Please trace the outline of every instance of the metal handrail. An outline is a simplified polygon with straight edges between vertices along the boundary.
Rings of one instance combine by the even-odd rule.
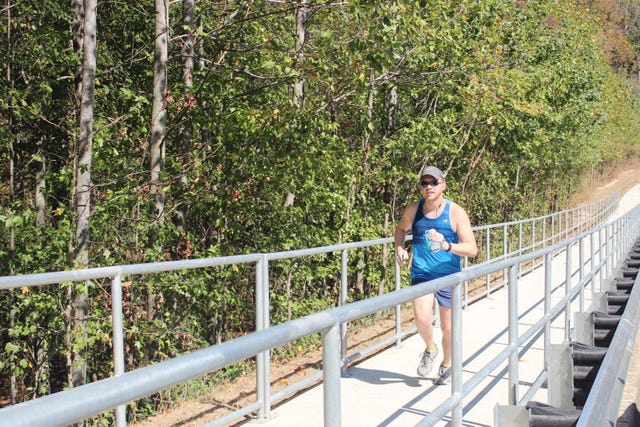
[[[114,356],[114,377],[63,392],[67,393],[107,381],[114,381],[120,377],[129,378],[136,377],[124,372],[124,354],[122,316],[122,276],[247,263],[256,263],[256,314],[257,333],[273,329],[269,324],[268,279],[269,261],[342,251],[343,265],[343,295],[346,295],[346,268],[344,261],[348,250],[393,243],[392,237],[370,241],[334,245],[316,248],[265,254],[254,254],[202,259],[131,265],[5,277],[0,278],[0,289],[105,278],[111,278],[112,290],[113,340]],[[455,275],[445,280],[441,287],[451,286],[457,280],[466,287],[470,280],[515,268],[514,265],[533,265],[535,260],[544,255],[563,248],[560,244],[549,246],[549,244],[574,235],[598,222],[602,222],[617,206],[618,198],[617,193],[607,199],[570,210],[537,218],[474,228],[477,233],[485,233],[487,245],[486,259],[474,266],[468,267],[462,275]],[[269,349],[306,335],[288,336],[289,340],[265,348],[259,347],[258,352],[247,356],[257,355],[257,402],[228,416],[237,418],[257,410],[259,418],[268,418],[272,399],[269,388]],[[386,295],[411,295],[408,299],[386,306],[377,301],[378,297],[345,306],[373,301],[376,309],[352,318],[338,317],[342,332],[346,323],[385,308],[396,307],[397,339],[407,332],[399,330],[399,317],[397,308],[403,303],[411,300],[417,296],[416,292],[425,293],[433,291],[440,282],[435,280],[425,287],[418,286],[400,291],[400,274],[396,265],[396,291]],[[506,232],[503,241],[503,253],[491,258],[491,230],[509,230],[518,226],[518,244],[515,251],[507,251]],[[116,412],[116,424],[123,427],[126,423],[123,403],[143,397],[154,392],[179,382],[161,383],[154,391],[143,395],[134,390],[137,397],[127,400],[120,400]],[[5,411],[20,409],[24,403],[0,410],[0,425],[5,419]],[[90,405],[85,405],[85,411],[64,410],[66,414],[86,414],[89,408],[97,409]],[[60,393],[37,399],[32,402],[55,400]],[[346,361],[344,338],[340,349],[340,360]],[[532,231],[531,239],[523,239],[523,232],[529,226]],[[108,393],[102,391],[98,394],[103,403]],[[121,399],[125,394],[120,390],[114,398]],[[538,246],[547,247],[547,251],[535,250]],[[190,375],[194,372],[189,370],[188,379],[201,374]],[[175,358],[188,364],[190,359]],[[541,234],[541,239],[537,240],[536,228]],[[45,421],[53,421],[49,412]],[[513,253],[525,253],[514,258]],[[551,233],[546,235],[547,223]],[[367,355],[366,350],[358,352],[362,355]],[[100,411],[112,408],[102,406]],[[154,366],[164,366],[162,362]],[[231,363],[244,359],[238,358]],[[172,379],[181,378],[172,375]]]
[[[598,372],[577,423],[577,427],[615,425],[619,414],[620,403],[628,368],[640,322],[640,275],[637,275],[625,309],[616,328],[615,332]]]
[[[146,396],[159,390],[220,368],[313,333],[324,332],[323,344],[325,425],[340,425],[340,369],[342,361],[340,356],[339,327],[341,323],[352,321],[380,310],[410,301],[417,297],[449,286],[453,286],[453,328],[460,328],[462,307],[462,282],[503,269],[509,269],[510,307],[518,288],[518,264],[540,257],[550,258],[554,250],[570,253],[573,245],[599,231],[613,229],[622,233],[614,246],[603,241],[606,254],[585,278],[566,295],[535,327],[539,328],[564,309],[566,301],[574,299],[595,275],[596,271],[602,269],[616,253],[629,244],[629,235],[640,233],[640,206],[619,220],[529,254],[483,266],[472,267],[459,273],[383,295],[316,313],[176,358],[107,379],[5,408],[0,411],[0,425],[32,426],[73,423],[100,412]],[[451,411],[453,425],[462,425],[462,398],[500,363],[509,359],[509,380],[517,383],[518,349],[533,334],[530,330],[520,336],[511,338],[507,348],[465,384],[461,384],[462,372],[461,342],[453,341],[452,395],[419,424],[431,425]],[[510,326],[519,320],[513,315],[509,317]],[[510,397],[511,404],[518,403],[517,395]],[[569,282],[574,271],[567,269]]]

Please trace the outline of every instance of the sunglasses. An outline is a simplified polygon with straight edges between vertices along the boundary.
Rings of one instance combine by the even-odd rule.
[[[424,180],[420,182],[420,185],[423,187],[430,186],[435,187],[439,185],[441,183],[437,180]]]

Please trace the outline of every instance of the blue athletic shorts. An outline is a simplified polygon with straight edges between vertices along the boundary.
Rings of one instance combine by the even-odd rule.
[[[439,305],[443,307],[451,308],[452,303],[451,300],[451,288],[447,287],[440,290],[436,291],[435,296],[437,300]],[[421,283],[428,281],[429,280],[417,278],[412,280],[411,284],[412,286]]]

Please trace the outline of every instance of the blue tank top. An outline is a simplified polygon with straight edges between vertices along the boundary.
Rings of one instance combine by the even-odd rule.
[[[451,200],[445,200],[445,206],[442,212],[437,218],[431,219],[425,217],[423,209],[424,199],[420,199],[416,213],[412,224],[413,258],[411,273],[411,279],[431,280],[461,271],[461,256],[442,250],[433,253],[427,246],[425,238],[425,233],[432,228],[442,234],[448,242],[459,243],[459,238],[451,226],[450,217],[450,210]]]

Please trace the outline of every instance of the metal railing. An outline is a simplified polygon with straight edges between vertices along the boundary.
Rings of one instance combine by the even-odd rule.
[[[393,244],[392,238],[293,251],[145,264],[128,265],[62,272],[4,277],[0,278],[0,289],[111,278],[114,366],[114,377],[5,408],[0,409],[0,425],[43,425],[72,423],[116,407],[116,425],[126,426],[125,403],[139,399],[158,391],[256,355],[256,401],[208,425],[221,425],[255,412],[259,420],[269,418],[271,403],[323,377],[325,385],[325,413],[327,425],[339,425],[339,375],[353,358],[345,354],[347,323],[388,308],[396,308],[396,334],[390,339],[358,352],[360,358],[393,341],[397,342],[414,328],[402,331],[400,325],[399,306],[419,296],[447,286],[454,286],[453,327],[460,328],[459,316],[463,306],[471,301],[469,285],[485,277],[487,287],[476,295],[487,295],[498,286],[515,283],[526,268],[533,268],[578,242],[582,253],[583,243],[588,236],[591,249],[590,264],[597,267],[588,274],[583,273],[584,259],[580,261],[580,280],[592,283],[598,278],[600,287],[620,257],[615,255],[629,228],[629,215],[611,225],[599,226],[616,209],[618,194],[609,198],[574,209],[537,218],[473,228],[484,250],[478,262],[472,265],[465,259],[466,268],[462,273],[401,290],[401,273],[396,265],[396,290],[384,295],[346,304],[348,251],[373,246]],[[131,372],[125,372],[122,312],[122,277],[126,276],[247,263],[254,263],[256,270],[256,332],[252,334]],[[269,298],[269,263],[275,260],[331,253],[341,252],[341,306],[270,327]],[[324,332],[324,370],[273,395],[270,391],[270,349],[317,332]],[[462,387],[455,370],[460,368],[460,358],[454,342],[453,386],[459,390],[451,398],[461,398]],[[457,408],[460,404],[452,401],[432,414],[431,418]],[[489,278],[502,272],[502,284],[495,285]],[[473,379],[465,384],[465,391],[479,380]],[[600,262],[596,265],[594,261],[597,255]],[[496,242],[495,235],[503,236]]]
[[[473,228],[478,242],[479,254],[471,261],[465,259],[465,267],[490,263],[529,253],[582,233],[603,223],[616,209],[620,194],[616,192],[610,196],[598,201],[567,210],[533,218],[475,227]],[[502,277],[497,279],[487,275],[484,279],[484,286],[477,280],[471,287],[466,283],[464,289],[464,302],[465,306],[489,295],[495,290],[506,284],[508,279],[504,271]],[[528,263],[521,265],[519,274],[525,274],[533,270],[542,264],[542,259],[535,259]]]
[[[635,341],[638,337],[636,336],[640,322],[640,275],[637,275],[625,309],[620,319],[613,337],[593,383],[591,391],[588,396],[577,423],[577,427],[615,425],[619,415],[620,403],[627,376],[627,372]]]

